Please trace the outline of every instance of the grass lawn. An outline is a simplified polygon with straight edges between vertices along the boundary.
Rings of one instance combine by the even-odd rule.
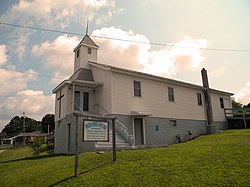
[[[77,179],[73,177],[74,173],[74,156],[56,155],[49,155],[45,153],[37,158],[31,157],[32,153],[28,148],[10,149],[0,154],[0,186],[250,186],[250,129],[246,130],[230,130],[220,133],[212,135],[202,136],[196,139],[185,143],[173,145],[163,148],[155,148],[131,151],[122,151],[117,153],[117,162],[111,162],[113,154],[109,153],[100,154],[94,153],[84,153],[79,155],[79,176]]]

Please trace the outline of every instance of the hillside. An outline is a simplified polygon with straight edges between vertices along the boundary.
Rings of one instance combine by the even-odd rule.
[[[8,150],[0,154],[0,174],[1,172],[0,182],[1,186],[100,186],[250,186],[250,180],[249,176],[250,166],[250,130],[229,130],[222,133],[212,135],[202,136],[192,141],[163,148],[155,148],[131,151],[122,151],[117,153],[117,162],[111,162],[112,158],[112,153],[106,153],[101,154],[93,153],[84,153],[79,155],[79,178],[74,178],[74,156],[56,155],[49,155],[45,154],[37,158],[32,158],[29,148],[21,148],[13,150]]]

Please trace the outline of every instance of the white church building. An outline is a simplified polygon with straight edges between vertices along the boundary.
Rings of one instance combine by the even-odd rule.
[[[164,145],[176,143],[179,136],[183,141],[198,136],[207,132],[207,117],[204,93],[204,87],[202,86],[135,71],[98,63],[97,57],[98,49],[99,48],[89,36],[87,34],[74,50],[74,73],[70,78],[60,83],[52,92],[56,95],[55,104],[55,153],[74,153],[75,149],[75,119],[72,112],[76,111],[88,114],[105,115],[111,115],[117,117],[116,126],[117,148],[126,148],[135,146],[147,146]],[[210,89],[211,103],[213,118],[212,122],[216,129],[227,129],[227,125],[224,110],[224,108],[231,108],[231,96],[234,94],[214,89]],[[79,146],[80,152],[93,151],[111,148],[111,143],[107,142],[88,142],[80,141]],[[82,140],[83,133],[83,127],[81,124],[79,131],[79,139]]]

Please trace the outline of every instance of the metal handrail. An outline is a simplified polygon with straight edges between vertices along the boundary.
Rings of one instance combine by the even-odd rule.
[[[116,120],[117,123],[115,124],[119,125],[117,129],[120,134],[121,134],[128,143],[132,144],[132,141],[133,137],[129,135],[128,129],[122,122],[117,119]],[[108,112],[105,108],[98,104],[93,105],[98,107],[97,108],[97,109],[100,108],[107,114],[105,115],[113,115],[109,113],[111,112]],[[99,113],[98,110],[97,113]]]

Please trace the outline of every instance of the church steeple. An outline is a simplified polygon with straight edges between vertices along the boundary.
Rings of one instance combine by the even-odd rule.
[[[99,47],[98,47],[88,34],[88,23],[87,21],[86,33],[84,37],[74,50],[75,55],[74,56],[74,72],[75,72],[80,68],[91,69],[91,68],[88,62],[97,62],[97,51]]]

